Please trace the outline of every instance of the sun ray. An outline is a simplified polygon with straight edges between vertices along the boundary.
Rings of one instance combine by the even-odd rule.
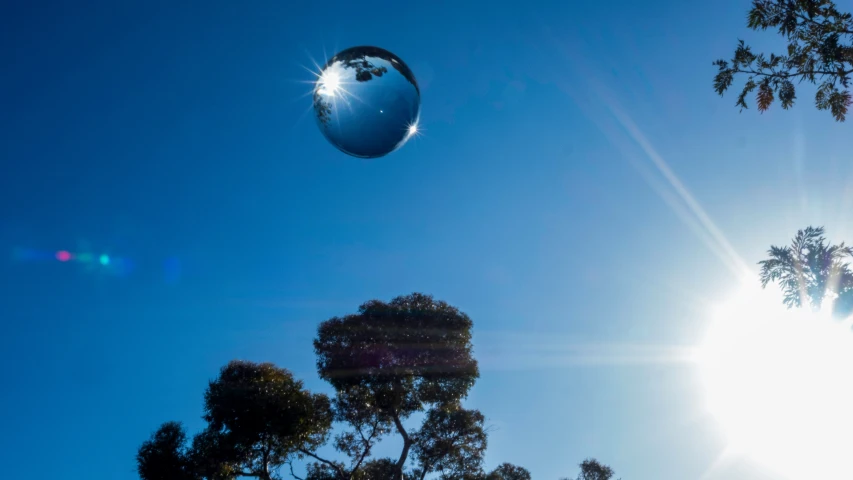
[[[579,93],[564,83],[558,83],[559,87],[577,103],[601,130],[626,156],[631,164],[640,171],[642,177],[673,211],[718,257],[729,270],[738,278],[745,272],[749,271],[748,267],[719,228],[669,165],[657,151],[630,116],[605,89],[604,84],[599,79],[603,77],[572,49],[566,47],[548,31],[547,36],[568,61],[567,66],[575,71],[571,78],[580,79],[585,92]],[[645,163],[639,163],[631,160],[633,156],[625,143],[625,132],[630,140],[642,150],[648,161],[663,181],[652,180],[655,176],[645,167]],[[601,115],[591,105],[590,96],[605,106],[607,111],[621,129],[622,134],[617,133]]]
[[[611,112],[628,132],[631,137],[642,149],[654,165],[667,181],[697,219],[727,256],[729,261],[741,272],[749,271],[749,268],[725,236],[698,201],[657,151],[628,114],[611,99],[601,96]]]
[[[853,401],[853,388],[844,379],[853,364],[853,337],[847,329],[853,322],[848,319],[845,325],[812,315],[804,311],[785,312],[780,299],[756,300],[764,292],[759,287],[741,300],[738,308],[715,315],[714,328],[726,327],[709,336],[709,344],[695,350],[692,358],[704,373],[710,414],[725,429],[730,444],[705,472],[705,479],[731,461],[744,458],[792,478],[853,478],[853,462],[848,453],[853,444],[853,411],[848,407]],[[572,80],[556,82],[578,105],[612,142],[625,153],[628,149],[626,143],[638,148],[642,162],[633,163],[645,180],[687,226],[701,239],[738,278],[748,274],[755,284],[755,275],[708,212],[658,151],[641,127],[606,88],[595,70],[588,68],[576,52],[553,40],[567,57]],[[568,354],[576,362],[616,359],[632,365],[623,357],[591,356],[582,351]],[[802,168],[802,138],[795,138],[795,167]]]
[[[691,364],[697,362],[700,351],[695,346],[685,345],[662,345],[626,342],[598,342],[578,341],[574,338],[552,334],[529,334],[521,332],[488,332],[481,335],[482,343],[478,346],[484,359],[482,363],[484,368],[492,370],[520,370],[550,368],[564,368],[580,366],[627,366],[673,364]]]

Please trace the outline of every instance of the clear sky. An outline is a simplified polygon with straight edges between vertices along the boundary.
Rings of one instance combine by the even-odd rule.
[[[664,2],[488,2],[353,2],[17,2],[0,12],[0,304],[0,453],[4,478],[135,479],[134,451],[162,421],[179,420],[198,429],[205,383],[231,358],[272,361],[293,371],[312,389],[328,390],[316,375],[311,343],[319,321],[354,311],[362,301],[421,291],[457,305],[475,320],[475,350],[483,372],[467,404],[484,412],[493,428],[486,463],[514,462],[543,480],[575,475],[577,462],[592,455],[609,464],[626,480],[767,479],[745,461],[713,466],[725,445],[719,427],[706,411],[696,365],[681,361],[678,348],[701,343],[711,305],[737,288],[728,266],[735,254],[753,266],[771,243],[783,243],[806,224],[826,225],[831,240],[853,239],[850,222],[853,135],[849,126],[815,110],[807,88],[792,111],[738,112],[733,94],[721,99],[712,91],[713,59],[730,56],[739,37],[772,47],[774,34],[756,35],[744,27],[748,1]],[[362,160],[345,156],[324,140],[310,115],[310,74],[303,68],[345,47],[364,44],[384,47],[406,60],[421,84],[423,136],[384,159]],[[103,267],[21,258],[23,250],[107,253],[114,263]]]

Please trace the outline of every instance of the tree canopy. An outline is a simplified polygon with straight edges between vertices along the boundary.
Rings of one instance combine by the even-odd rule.
[[[799,230],[789,246],[771,246],[768,252],[769,258],[758,262],[761,267],[760,278],[763,288],[772,282],[778,283],[784,295],[783,302],[789,308],[797,308],[807,306],[813,309],[830,308],[836,316],[846,316],[853,313],[853,274],[847,261],[853,257],[853,249],[842,243],[832,244],[824,237],[825,231],[823,227],[809,227]]]
[[[325,442],[332,422],[332,415],[329,398],[324,395],[311,394],[287,371],[268,363],[233,361],[221,369],[219,377],[210,383],[204,397],[205,420],[208,426],[193,439],[191,447],[185,446],[186,436],[181,425],[175,422],[165,423],[140,449],[137,456],[139,476],[144,480],[191,479],[229,479],[241,476],[270,480],[275,478],[274,472],[296,457],[314,449]]]
[[[139,449],[137,455],[137,468],[140,478],[147,480],[161,479],[192,480],[198,478],[186,448],[186,434],[181,424],[176,422],[166,422],[152,436],[149,440],[145,441]]]
[[[487,475],[485,480],[531,480],[531,474],[527,469],[507,463],[503,463]]]
[[[746,97],[755,91],[757,108],[761,112],[766,111],[777,98],[784,110],[793,106],[797,97],[795,83],[806,81],[817,86],[814,105],[821,110],[829,110],[837,121],[844,121],[849,107],[853,101],[849,87],[850,77],[853,72],[853,15],[840,11],[832,0],[753,0],[747,23],[748,27],[754,30],[776,29],[787,41],[787,51],[781,54],[756,54],[743,41],[739,41],[732,58],[728,61],[721,59],[713,62],[719,69],[714,79],[714,89],[722,96],[731,86],[736,75],[745,74],[746,81],[736,103],[742,110],[748,108]]]
[[[382,435],[392,428],[401,436],[403,447],[397,462],[397,479],[401,479],[412,446],[417,442],[415,453],[421,475],[437,470],[463,468],[446,464],[447,459],[464,453],[437,437],[465,433],[471,441],[481,441],[481,446],[465,453],[467,462],[478,467],[485,445],[485,435],[482,431],[482,415],[475,411],[466,411],[457,403],[465,398],[479,375],[476,361],[472,356],[471,331],[473,323],[468,316],[444,302],[436,301],[429,295],[417,294],[398,297],[387,303],[376,300],[362,304],[357,314],[331,318],[321,324],[314,344],[319,375],[336,389],[337,420],[349,425],[360,436],[363,428],[368,424]],[[414,413],[427,410],[426,419],[418,435],[407,431],[402,423]],[[351,456],[355,453],[346,445],[338,450]],[[446,449],[439,455],[437,444]]]
[[[479,375],[471,344],[473,321],[455,307],[417,292],[385,302],[374,300],[363,304],[356,314],[332,318],[321,323],[314,344],[319,375],[334,388],[334,397],[310,392],[287,370],[268,363],[232,361],[221,369],[217,378],[209,382],[204,397],[205,428],[190,440],[180,422],[165,422],[137,451],[137,467],[141,480],[233,480],[239,477],[253,477],[262,480],[280,480],[287,476],[300,480],[531,480],[528,470],[505,462],[487,474],[482,465],[487,444],[486,419],[480,411],[466,408],[461,404]],[[373,447],[385,436],[397,434],[403,443],[398,458],[376,458],[371,455]],[[317,449],[329,443],[340,454],[334,459],[323,458]],[[407,425],[407,420],[418,411],[424,416],[417,429]],[[297,474],[292,464],[299,459],[308,461],[303,474]]]
[[[610,480],[614,474],[613,468],[601,463],[597,460],[589,457],[579,464],[581,470],[576,480]],[[568,479],[561,479],[564,480],[570,480]]]
[[[335,389],[334,398],[309,392],[289,371],[271,364],[234,360],[221,369],[218,377],[210,382],[204,395],[204,417],[207,426],[190,441],[180,422],[165,422],[137,451],[137,467],[141,480],[233,480],[239,477],[253,477],[262,480],[280,480],[286,475],[298,480],[531,480],[529,470],[505,462],[487,474],[482,467],[487,441],[484,415],[477,410],[467,409],[461,404],[479,375],[471,344],[473,321],[455,307],[424,294],[416,293],[396,298],[387,303],[375,300],[363,304],[356,314],[332,318],[321,323],[314,344],[319,375]],[[370,453],[377,442],[394,432],[404,441],[398,458],[373,458]],[[592,459],[581,464],[582,471],[605,474],[613,471]],[[330,441],[341,459],[329,460],[316,452]],[[418,428],[407,430],[403,423],[416,412],[423,412],[423,420]],[[296,473],[292,463],[300,458],[309,460],[303,477]],[[582,480],[609,480],[611,476],[585,476]],[[332,439],[333,426],[340,428]]]

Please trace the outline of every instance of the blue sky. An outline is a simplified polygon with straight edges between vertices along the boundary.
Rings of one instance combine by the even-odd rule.
[[[832,240],[853,239],[853,228],[842,215],[852,204],[849,127],[814,109],[807,88],[793,111],[737,112],[732,94],[721,99],[712,91],[713,59],[730,56],[738,37],[772,48],[774,34],[755,35],[744,28],[748,2],[491,2],[488,10],[453,2],[211,2],[18,3],[0,15],[0,149],[0,363],[3,476],[100,480],[134,479],[134,450],[164,420],[180,420],[197,429],[203,389],[222,364],[234,358],[274,362],[292,370],[314,390],[327,388],[315,375],[311,341],[320,320],[353,311],[365,300],[423,291],[458,306],[473,318],[482,375],[469,400],[492,424],[488,466],[507,461],[527,467],[540,480],[576,475],[577,462],[594,455],[626,479],[756,479],[763,475],[743,460],[711,469],[724,446],[720,430],[704,409],[701,385],[694,365],[631,352],[664,352],[701,342],[710,304],[736,290],[728,250],[754,266],[770,243],[783,243],[805,224],[825,225]],[[362,44],[382,46],[405,59],[421,83],[423,136],[388,157],[368,161],[347,157],[325,142],[310,116],[306,66],[339,49]],[[71,263],[14,261],[14,248],[102,252],[134,262],[124,276]],[[164,261],[178,259],[181,275],[166,278]],[[662,161],[684,188],[661,172]]]

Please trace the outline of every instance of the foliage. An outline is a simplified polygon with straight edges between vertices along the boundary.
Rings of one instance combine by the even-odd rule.
[[[389,304],[376,300],[365,303],[359,309],[359,313],[341,318],[336,317],[322,323],[314,343],[320,376],[331,383],[337,391],[347,395],[353,389],[357,395],[368,395],[378,409],[389,412],[397,412],[402,418],[424,409],[424,405],[453,403],[466,396],[478,376],[477,364],[472,355],[471,333],[472,321],[454,307],[422,294],[396,297]]]
[[[478,411],[465,409],[458,405],[434,408],[427,413],[421,429],[413,438],[414,445],[413,453],[418,466],[416,470],[421,478],[430,473],[437,472],[440,479],[453,479],[478,476],[482,473],[481,468],[487,442],[487,436],[483,427],[485,417]]]
[[[531,474],[527,469],[508,463],[503,463],[485,477],[485,480],[531,480]]]
[[[843,243],[836,245],[829,243],[824,236],[824,227],[810,227],[803,230],[799,230],[789,246],[771,246],[768,252],[769,258],[760,262],[761,267],[760,278],[763,287],[772,282],[778,282],[784,295],[783,303],[789,308],[800,307],[807,303],[812,309],[820,309],[826,301],[831,302],[834,315],[846,316],[853,312],[853,275],[846,260],[853,256],[853,250]]]
[[[176,422],[166,422],[152,436],[149,440],[145,441],[139,449],[137,455],[138,473],[143,480],[193,480],[197,478],[193,471],[192,464],[185,446],[186,440],[186,435],[181,424]]]
[[[142,480],[233,480],[239,477],[253,477],[262,480],[279,480],[285,472],[299,480],[426,480],[530,480],[529,471],[506,463],[487,475],[481,467],[487,443],[484,415],[476,410],[465,409],[461,404],[478,376],[477,362],[472,355],[471,332],[473,321],[454,307],[418,293],[395,298],[389,303],[373,300],[362,305],[356,314],[321,322],[314,344],[320,376],[335,388],[334,399],[309,392],[288,371],[268,363],[234,361],[222,368],[217,378],[210,382],[204,396],[205,428],[187,445],[187,436],[179,423],[166,423],[141,446],[137,455],[138,471]],[[380,439],[395,432],[404,440],[399,458],[371,458],[371,451]],[[342,459],[330,460],[317,455],[317,449],[328,442],[333,423],[346,427],[330,442]],[[416,412],[425,413],[421,427],[408,431],[402,423]],[[304,478],[297,475],[292,467],[297,459],[310,459]]]
[[[395,478],[402,480],[410,449],[414,446],[419,453],[427,452],[430,447],[424,443],[436,440],[435,436],[449,432],[430,429],[432,421],[449,421],[443,428],[471,426],[465,423],[453,424],[461,417],[442,417],[445,408],[453,408],[465,397],[479,375],[477,363],[472,354],[471,332],[472,322],[468,316],[444,302],[434,300],[431,296],[416,293],[398,297],[387,303],[375,300],[362,304],[357,314],[331,318],[320,325],[314,345],[320,377],[329,382],[336,390],[336,419],[352,426],[351,437],[340,440],[338,449],[358,463],[357,456],[369,450],[375,439],[394,428],[403,440],[403,448],[397,461]],[[422,435],[406,431],[402,422],[414,413],[429,410]],[[353,438],[363,439],[360,454],[351,447]],[[422,463],[421,469],[434,469],[434,458],[430,466]]]
[[[287,371],[268,363],[233,361],[221,369],[219,377],[210,383],[205,394],[205,416],[208,427],[194,438],[190,450],[185,447],[186,436],[176,423],[166,423],[140,449],[137,457],[139,475],[144,480],[168,480],[179,478],[231,479],[238,476],[250,476],[265,480],[277,478],[275,472],[292,459],[324,443],[331,427],[332,415],[329,399],[324,395],[311,394]]]
[[[579,466],[581,471],[576,480],[609,480],[613,477],[614,473],[612,468],[599,462],[598,460],[589,458],[583,461]],[[561,479],[565,480],[569,479]]]
[[[390,458],[383,458],[379,459],[374,459],[366,462],[358,469],[350,473],[353,480],[372,480],[389,479],[394,478],[397,471],[396,461]],[[324,464],[319,463],[309,464],[309,472],[305,480],[336,480],[339,478],[333,469]],[[404,477],[405,480],[419,480],[413,473],[407,472]]]
[[[754,30],[776,29],[788,42],[786,54],[755,54],[741,39],[730,62],[722,59],[713,62],[719,69],[714,79],[714,89],[722,96],[732,84],[735,74],[747,74],[747,79],[736,103],[742,110],[747,108],[746,96],[756,91],[756,102],[760,112],[766,111],[777,98],[784,109],[790,108],[796,101],[796,88],[794,82],[800,83],[804,81],[818,85],[815,101],[816,107],[821,110],[829,110],[837,121],[844,121],[849,107],[853,102],[849,86],[853,65],[853,15],[839,11],[832,0],[753,0],[748,17],[748,27]]]

